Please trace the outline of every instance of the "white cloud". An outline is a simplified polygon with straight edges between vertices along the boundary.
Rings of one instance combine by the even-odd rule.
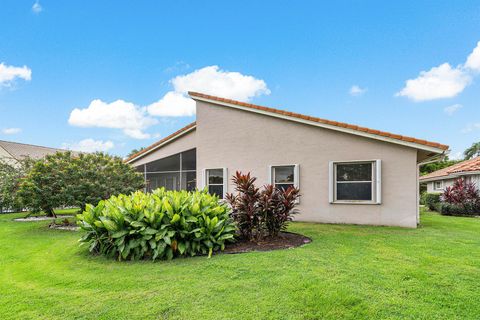
[[[136,139],[145,139],[150,137],[150,135],[142,131],[159,122],[157,120],[147,115],[145,107],[140,107],[132,103],[120,99],[110,103],[103,102],[102,100],[96,99],[91,102],[89,106],[83,109],[75,108],[71,113],[68,121],[70,125],[81,127],[98,127],[122,129],[125,134]]]
[[[464,107],[460,104],[453,104],[455,105],[448,106],[444,108],[444,112],[448,115],[451,116],[457,111],[461,108]]]
[[[5,128],[1,130],[2,133],[7,135],[11,135],[16,134],[21,132],[23,130],[20,128]]]
[[[38,0],[36,1],[35,2],[32,7],[32,11],[36,14],[39,14],[42,10],[43,12],[43,8],[40,4]]]
[[[464,90],[465,87],[471,83],[471,76],[463,71],[461,67],[452,68],[448,62],[427,71],[422,71],[418,77],[414,79],[407,80],[404,88],[395,95],[398,96],[405,96],[415,101],[422,101],[454,97]]]
[[[418,77],[414,79],[407,80],[404,88],[395,95],[398,96],[404,96],[416,101],[423,101],[454,97],[463,91],[472,81],[472,79],[476,72],[480,72],[480,40],[467,58],[465,63],[461,64],[454,68],[448,63],[444,63],[427,71],[421,71]]]
[[[95,139],[88,138],[75,143],[64,143],[62,144],[62,148],[76,151],[86,152],[107,151],[113,148],[115,144],[111,141],[93,140]]]
[[[465,65],[466,68],[476,71],[480,71],[480,42],[479,40],[476,47],[468,57],[466,62]]]
[[[355,96],[360,96],[364,94],[367,90],[367,88],[361,88],[361,87],[357,85],[354,85],[350,88],[349,93],[350,95]]]
[[[148,110],[149,114],[156,116],[168,116],[172,117],[185,116],[191,116],[195,115],[196,110],[195,103],[192,99],[188,98],[185,94],[172,91],[169,91],[163,98],[156,102],[148,106]]]
[[[468,124],[463,130],[462,128],[462,133],[469,133],[480,129],[480,123],[470,123],[472,124]]]
[[[9,66],[7,65],[2,62],[1,64],[0,62],[0,85],[9,86],[14,81],[18,78],[28,81],[32,80],[31,79],[31,69],[30,69],[26,66],[21,67]]]
[[[463,152],[459,151],[460,152],[451,152],[449,155],[449,159],[452,160],[462,160],[463,158]]]
[[[195,104],[187,95],[188,91],[195,91],[227,98],[244,101],[250,101],[251,98],[264,94],[269,95],[270,91],[263,80],[254,78],[253,76],[244,75],[238,72],[233,72],[225,71],[214,65],[202,68],[185,75],[178,76],[170,80],[174,90],[169,92],[160,100],[148,106],[148,111],[151,115],[160,116],[190,116],[195,114]]]

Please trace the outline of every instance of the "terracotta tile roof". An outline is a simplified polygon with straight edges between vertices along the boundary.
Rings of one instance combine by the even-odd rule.
[[[144,149],[138,152],[123,161],[128,162],[137,157],[149,152],[151,150],[169,140],[184,132],[193,127],[196,125],[196,122],[193,122],[173,133],[166,137],[156,142]]]
[[[420,181],[433,179],[442,177],[446,177],[453,174],[458,174],[470,172],[480,171],[480,156],[472,159],[460,162],[456,164],[449,167],[438,170],[426,175],[422,176],[418,179],[422,180]]]
[[[196,92],[188,92],[189,96],[203,98],[210,100],[237,105],[243,107],[269,112],[292,117],[316,122],[328,125],[340,127],[362,132],[407,142],[412,142],[418,144],[436,148],[443,150],[448,150],[449,146],[447,145],[406,136],[391,133],[372,129],[355,125],[339,122],[324,119],[281,110],[233,100],[204,94]]]

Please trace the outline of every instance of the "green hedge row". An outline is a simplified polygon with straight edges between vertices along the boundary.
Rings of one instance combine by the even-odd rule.
[[[119,260],[158,259],[171,259],[178,256],[193,256],[199,254],[207,254],[211,256],[212,252],[224,249],[226,241],[233,241],[235,232],[235,225],[230,217],[227,205],[219,201],[218,197],[211,195],[204,191],[189,192],[185,191],[167,191],[162,188],[150,193],[135,192],[129,195],[114,196],[105,201],[101,201],[96,207],[89,205],[83,213],[77,216],[77,223],[87,233],[79,240],[84,243],[88,243],[90,252],[102,254]]]

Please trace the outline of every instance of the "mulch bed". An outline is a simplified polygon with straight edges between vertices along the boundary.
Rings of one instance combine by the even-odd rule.
[[[20,218],[14,219],[14,221],[23,222],[36,221],[40,221],[53,220],[61,218],[71,218],[74,216],[72,215],[57,215],[57,217],[38,216],[31,216],[24,218]]]
[[[255,242],[243,240],[240,240],[232,244],[228,244],[225,248],[226,249],[220,253],[232,254],[249,252],[254,251],[268,251],[282,249],[286,249],[298,247],[311,242],[312,240],[309,238],[300,234],[285,232],[281,232],[278,237],[272,238],[268,238],[261,241]]]

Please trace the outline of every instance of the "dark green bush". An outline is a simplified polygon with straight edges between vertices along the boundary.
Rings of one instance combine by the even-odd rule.
[[[229,214],[229,209],[227,205],[219,201],[219,197],[211,195],[206,192],[166,191],[162,188],[150,193],[136,192],[129,195],[112,196],[109,200],[100,201],[96,207],[88,205],[83,213],[77,216],[77,223],[87,233],[79,240],[84,243],[88,243],[90,252],[102,254],[119,260],[158,259],[171,259],[178,256],[193,256],[199,254],[208,254],[210,257],[213,251],[223,250],[227,241],[233,241],[236,228]]]
[[[436,205],[436,210],[443,215],[454,216],[473,216],[480,215],[480,205],[473,203],[457,204],[453,204],[445,202],[441,202]]]
[[[430,210],[432,211],[436,209],[436,206],[439,202],[440,204],[440,198],[441,194],[439,193],[428,193],[426,192],[421,195],[420,203],[424,205]]]

